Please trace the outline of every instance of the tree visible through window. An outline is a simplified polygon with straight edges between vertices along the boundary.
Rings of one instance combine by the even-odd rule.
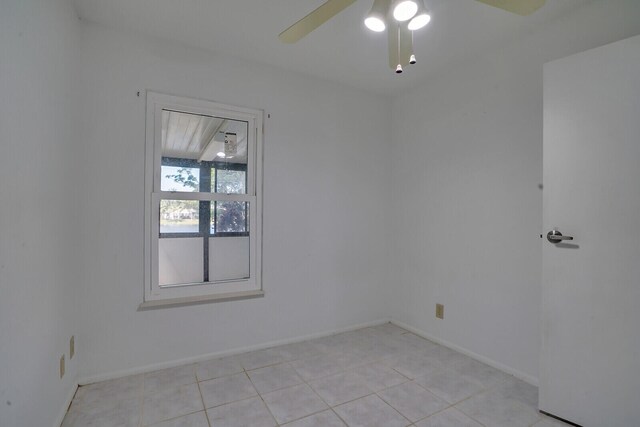
[[[184,159],[162,158],[162,183],[163,191],[178,192],[196,192],[201,191],[200,176],[204,176],[207,169],[210,173],[210,189],[211,193],[230,194],[245,194],[247,177],[246,170],[246,165],[215,162],[200,162]],[[247,232],[248,209],[247,202],[221,201],[211,202],[205,201],[200,203],[202,209],[211,209],[209,217],[210,221],[209,232],[214,237],[242,235]],[[196,202],[181,200],[163,200],[161,208],[161,237],[172,237],[181,233],[200,233],[201,223],[200,210]]]

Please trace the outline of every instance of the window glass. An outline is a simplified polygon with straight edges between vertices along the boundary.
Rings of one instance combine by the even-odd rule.
[[[159,258],[158,269],[159,287],[167,287],[179,285],[188,285],[204,281],[203,254],[203,238],[173,238],[159,240],[158,254]]]
[[[246,194],[246,172],[242,170],[232,170],[218,169],[215,182],[217,193],[236,194]]]
[[[213,281],[246,279],[250,277],[250,236],[238,236],[238,237],[215,239],[209,239],[209,280]]]
[[[161,168],[161,191],[186,192],[195,192],[199,191],[200,179],[200,168],[190,167],[171,166],[163,165]]]
[[[248,230],[248,202],[228,201],[217,201],[219,202],[214,202],[211,215],[212,220],[211,225],[211,233],[246,233]]]
[[[199,202],[191,200],[165,200],[160,201],[160,234],[187,233],[199,233]]]

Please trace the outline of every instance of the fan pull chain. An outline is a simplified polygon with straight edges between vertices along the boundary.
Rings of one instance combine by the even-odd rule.
[[[411,47],[412,45],[411,54],[409,60],[409,65],[410,63],[412,65],[417,63],[415,54],[413,50],[414,44],[414,31],[411,31]]]
[[[401,34],[400,25],[397,25],[397,35],[398,33],[397,40],[397,56],[398,64],[396,68],[396,73],[399,74],[403,72],[400,56],[401,54]]]

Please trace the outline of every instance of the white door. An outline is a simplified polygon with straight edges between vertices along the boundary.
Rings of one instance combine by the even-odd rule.
[[[640,40],[639,36],[546,64],[544,71],[544,143],[543,238],[542,333],[540,387],[540,410],[585,427],[640,427]],[[547,242],[546,233],[556,227],[563,235],[575,237],[556,244]]]

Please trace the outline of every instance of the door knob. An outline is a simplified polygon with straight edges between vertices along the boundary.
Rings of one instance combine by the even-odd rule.
[[[552,243],[556,244],[564,240],[573,240],[573,236],[563,236],[561,232],[556,229],[552,229],[554,230],[549,231],[547,235],[547,238],[550,243]]]

